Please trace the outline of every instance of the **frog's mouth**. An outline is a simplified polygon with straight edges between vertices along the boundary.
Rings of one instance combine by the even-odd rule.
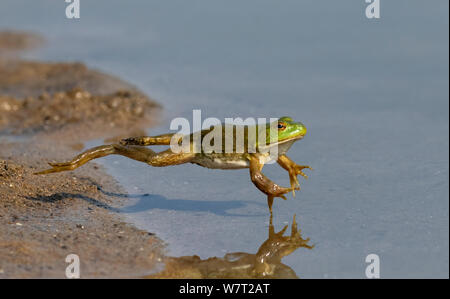
[[[278,145],[284,144],[289,142],[296,141],[302,139],[303,139],[304,135],[297,135],[299,136],[292,137],[288,139],[283,140],[270,143],[265,145],[267,147]]]
[[[273,143],[269,144],[265,146],[261,147],[261,150],[266,151],[270,151],[274,148],[276,147],[278,148],[277,151],[279,155],[286,153],[295,141],[302,139],[305,136],[303,135],[299,135],[288,139]]]
[[[299,135],[293,137],[285,140],[282,140],[274,144],[282,144],[290,141],[294,141],[298,140],[303,139],[304,135],[299,134]]]

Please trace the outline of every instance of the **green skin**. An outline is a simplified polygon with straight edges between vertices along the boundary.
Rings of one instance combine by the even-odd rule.
[[[167,134],[156,136],[146,136],[124,139],[118,144],[104,145],[92,148],[80,154],[68,162],[60,163],[49,163],[52,168],[35,174],[44,174],[72,170],[77,168],[91,160],[113,154],[120,155],[158,167],[190,163],[213,169],[232,169],[249,168],[251,180],[257,188],[268,196],[268,205],[271,214],[273,201],[276,196],[286,200],[285,194],[291,192],[295,195],[295,190],[300,190],[297,175],[307,178],[302,170],[306,168],[312,169],[308,166],[298,165],[287,157],[286,153],[294,142],[303,138],[306,133],[306,128],[302,123],[293,121],[291,117],[281,117],[275,125],[277,136],[271,136],[265,144],[259,144],[256,140],[252,147],[248,146],[249,140],[248,135],[249,127],[244,126],[244,148],[240,153],[234,148],[232,153],[225,153],[225,134],[223,134],[222,149],[221,153],[211,152],[194,152],[195,140],[194,133],[190,135],[191,146],[189,151],[176,153],[169,149],[157,153],[144,146],[157,145],[170,145],[173,137],[181,144],[183,136],[172,134]],[[279,186],[267,178],[261,171],[265,163],[274,159],[283,168],[288,171],[290,179],[290,188]],[[210,129],[200,131],[201,141],[214,130],[214,126]],[[267,149],[274,146],[278,147],[277,156],[269,155]],[[266,136],[270,136],[270,124],[265,124]],[[234,146],[236,143],[236,134],[233,134],[232,138]],[[260,127],[256,125],[256,133]],[[223,133],[226,127],[222,126]]]

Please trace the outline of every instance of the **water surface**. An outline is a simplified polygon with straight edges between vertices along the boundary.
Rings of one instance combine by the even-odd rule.
[[[301,179],[302,189],[296,197],[274,202],[274,224],[277,231],[291,221],[294,213],[305,237],[317,246],[312,250],[301,248],[285,258],[284,262],[303,278],[365,278],[365,257],[371,253],[379,254],[381,262],[381,276],[385,278],[424,277],[448,277],[449,118],[448,104],[448,1],[382,1],[381,20],[367,20],[364,15],[364,1],[130,1],[81,1],[81,20],[66,20],[64,14],[65,2],[45,1],[4,0],[0,6],[0,27],[39,31],[47,38],[49,46],[28,54],[30,58],[58,61],[82,61],[88,65],[119,76],[132,83],[164,105],[165,113],[160,127],[149,130],[149,135],[166,132],[173,117],[191,117],[193,109],[201,109],[204,117],[273,117],[289,115],[304,123],[308,129],[308,135],[290,149],[289,156],[300,164],[310,165],[315,169],[307,181]],[[99,160],[130,194],[130,205],[122,209],[127,220],[160,236],[168,245],[168,254],[175,256],[196,254],[203,258],[239,251],[254,253],[266,238],[269,218],[265,197],[252,185],[247,170],[228,171],[204,169],[194,165],[154,168],[115,155]],[[275,181],[287,185],[288,174],[275,164],[264,168],[266,175]]]

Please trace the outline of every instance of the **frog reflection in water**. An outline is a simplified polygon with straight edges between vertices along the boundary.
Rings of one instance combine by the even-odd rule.
[[[199,148],[194,133],[189,136],[191,142],[188,151],[174,152],[171,148],[157,153],[144,146],[159,145],[171,145],[172,138],[177,138],[179,145],[185,140],[183,136],[172,134],[167,134],[156,136],[147,136],[124,139],[118,144],[102,145],[85,151],[68,162],[62,163],[49,163],[53,168],[36,173],[45,174],[76,169],[91,160],[113,154],[120,155],[158,167],[191,163],[214,169],[236,169],[249,168],[251,180],[257,188],[267,195],[270,213],[272,213],[272,204],[275,197],[286,199],[285,194],[291,191],[295,197],[295,191],[300,189],[297,175],[307,178],[306,174],[301,170],[311,167],[297,164],[287,157],[286,153],[295,141],[302,139],[306,133],[306,128],[302,123],[293,121],[291,117],[283,117],[278,119],[276,123],[269,123],[261,125],[239,127],[235,126],[231,129],[226,130],[226,125],[221,125],[222,139],[221,143],[222,151],[205,152],[200,143],[200,153],[192,149]],[[261,171],[264,164],[274,160],[289,173],[290,183],[290,188],[280,186],[268,179]],[[244,147],[242,151],[236,150],[237,131],[244,131]],[[252,139],[248,132],[260,132],[261,128],[267,137],[260,143],[258,137]],[[227,152],[226,135],[232,133],[233,148],[232,152]],[[200,132],[200,142],[210,134],[215,127]],[[267,149],[276,148],[276,156]]]
[[[298,278],[294,270],[288,266],[281,263],[282,258],[290,254],[299,248],[303,247],[311,250],[314,246],[308,244],[310,238],[302,239],[301,232],[297,227],[296,219],[294,214],[290,236],[283,236],[289,225],[286,225],[280,232],[276,233],[272,221],[272,216],[270,217],[269,234],[268,239],[264,241],[255,254],[240,252],[226,254],[223,258],[213,257],[202,261],[198,256],[168,257],[165,262],[165,268],[162,272],[152,275],[146,277],[149,278]]]

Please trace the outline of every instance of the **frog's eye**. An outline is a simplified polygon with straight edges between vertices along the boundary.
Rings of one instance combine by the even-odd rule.
[[[278,122],[278,126],[277,126],[279,130],[284,131],[282,130],[286,129],[286,124],[282,122]]]

